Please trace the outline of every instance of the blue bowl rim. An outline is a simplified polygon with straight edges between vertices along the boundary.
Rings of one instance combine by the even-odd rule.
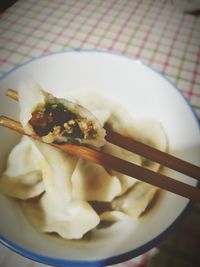
[[[177,224],[182,220],[189,211],[193,202],[189,201],[185,208],[183,210],[177,217],[172,224],[165,229],[157,236],[143,245],[135,249],[128,252],[122,254],[101,259],[89,260],[73,260],[63,259],[41,255],[41,254],[33,252],[23,247],[22,247],[8,239],[1,234],[0,235],[0,243],[7,247],[18,254],[25,257],[35,261],[41,263],[53,266],[62,267],[68,266],[73,267],[86,267],[93,266],[97,267],[115,264],[129,260],[142,254],[148,251],[157,245],[169,235]],[[156,70],[137,59],[133,57],[115,52],[111,51],[95,49],[88,49],[73,48],[65,50],[43,54],[37,57],[34,57],[28,60],[21,64],[16,65],[16,66],[4,74],[0,77],[0,81],[11,74],[18,69],[33,62],[47,57],[65,53],[73,52],[86,53],[104,53],[108,55],[113,55],[121,57],[138,63],[142,65],[150,70],[155,73],[171,85],[180,95],[185,101],[187,105],[192,112],[197,122],[198,126],[200,130],[200,121],[197,116],[195,112],[189,102],[180,90],[166,77],[160,73]],[[196,187],[200,187],[200,182],[198,182]]]

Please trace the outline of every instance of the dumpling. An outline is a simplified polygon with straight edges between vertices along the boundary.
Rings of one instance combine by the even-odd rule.
[[[62,237],[68,239],[79,239],[87,232],[95,227],[99,222],[99,217],[90,204],[83,200],[72,199],[72,188],[71,177],[77,163],[77,158],[64,153],[55,148],[43,143],[36,142],[37,147],[46,160],[48,165],[51,166],[51,174],[53,181],[53,185],[51,190],[45,190],[41,197],[34,200],[30,200],[22,202],[22,206],[25,213],[33,224],[43,232],[51,233],[53,232],[57,233]],[[44,180],[45,173],[43,177]]]
[[[106,211],[101,214],[100,215],[101,222],[102,221],[115,222],[123,220],[127,219],[126,220],[130,218],[130,216],[125,214],[124,212],[114,210],[112,211]]]
[[[99,217],[90,204],[84,200],[72,199],[71,176],[77,159],[71,159],[70,156],[66,155],[66,161],[63,157],[62,153],[58,151],[48,151],[48,145],[44,144],[41,150],[45,155],[49,164],[51,164],[53,173],[54,185],[51,191],[45,191],[42,196],[38,199],[22,202],[22,206],[25,213],[30,220],[40,231],[48,233],[57,233],[62,237],[68,239],[80,239],[87,232],[95,227],[100,221]],[[58,152],[53,155],[56,157],[52,157],[53,152]],[[58,163],[54,161],[58,159]]]
[[[111,176],[103,167],[88,161],[82,160],[84,159],[79,159],[77,166],[73,173],[72,178],[72,186],[73,190],[72,192],[73,198],[85,200],[90,201],[110,201],[114,199],[121,191],[121,186],[119,181],[116,176]]]
[[[157,148],[162,151],[167,151],[168,147],[168,142],[167,137],[162,126],[160,122],[152,118],[138,118],[138,119],[131,117],[127,110],[120,105],[119,103],[108,100],[105,97],[96,93],[96,92],[89,91],[87,92],[80,92],[75,98],[77,102],[86,107],[92,112],[96,109],[109,110],[109,115],[104,121],[104,125],[105,123],[115,131],[121,134],[140,141],[146,144],[151,145]],[[160,164],[153,162],[149,161],[149,160],[109,143],[105,143],[103,147],[104,151],[113,155],[150,169],[156,171],[158,171],[160,167]],[[119,180],[121,184],[121,194],[123,194],[138,181],[134,178],[117,172],[115,171],[111,171],[111,174],[116,176]]]
[[[44,159],[32,140],[27,137],[22,137],[21,142],[14,147],[9,156],[7,164],[7,168],[3,174],[0,180],[0,191],[9,196],[21,199],[25,199],[34,197],[40,195],[45,189],[42,177],[41,165],[44,163]]]
[[[57,142],[82,143],[100,147],[104,145],[105,141],[105,131],[94,115],[85,108],[75,103],[65,99],[57,98],[41,89],[38,84],[34,84],[31,80],[20,84],[19,90],[20,116],[21,123],[27,133],[34,133],[42,137],[43,141],[48,143]]]
[[[67,206],[65,202],[53,208],[50,204],[49,198],[47,198],[46,206],[43,198],[42,204],[44,208],[45,212],[45,222],[41,229],[45,232],[56,232],[64,238],[69,239],[78,239],[82,238],[85,233],[94,228],[99,224],[100,219],[99,217],[90,205],[90,204],[85,201],[77,200],[72,200]]]
[[[123,195],[118,197],[114,199],[111,205],[114,210],[120,211],[128,215],[136,218],[140,216],[151,202],[153,198],[158,190],[158,188],[149,184],[142,182],[138,182],[130,189]]]
[[[141,157],[124,149],[110,143],[106,143],[103,149],[104,149],[104,151],[112,155],[130,162],[134,163],[138,165],[141,165]],[[111,170],[111,174],[116,176],[119,180],[121,185],[121,190],[120,194],[123,194],[129,188],[135,184],[138,180],[134,178],[124,174],[120,173],[116,171]]]
[[[135,127],[134,131],[135,139],[160,150],[166,152],[168,149],[168,140],[165,132],[163,128],[161,123],[159,121],[152,118],[141,118],[134,121],[134,127]],[[159,171],[160,165],[160,164],[141,157],[142,162],[142,166],[143,166],[156,172]]]
[[[62,195],[57,191],[53,191],[50,193],[44,193],[41,198],[31,199],[26,201],[22,201],[21,205],[24,212],[27,217],[34,226],[42,232],[49,233],[56,233],[60,236],[65,239],[78,239],[82,238],[84,234],[96,227],[100,221],[99,217],[90,204],[85,201],[79,200],[73,200],[66,202]]]

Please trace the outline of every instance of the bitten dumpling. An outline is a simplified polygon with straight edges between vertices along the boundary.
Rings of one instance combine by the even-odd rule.
[[[19,88],[20,119],[20,120],[25,131],[30,134],[33,133],[41,137],[44,142],[49,143],[55,142],[59,143],[63,142],[72,143],[82,143],[100,147],[105,144],[105,131],[95,116],[85,108],[73,102],[66,100],[68,99],[57,98],[40,88],[40,86],[30,81],[22,82]]]

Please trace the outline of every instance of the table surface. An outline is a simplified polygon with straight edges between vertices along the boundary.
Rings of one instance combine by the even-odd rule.
[[[186,14],[180,8],[175,6],[176,1],[166,0],[64,0],[53,1],[43,0],[19,0],[0,15],[0,77],[13,68],[33,58],[53,52],[61,51],[73,48],[88,49],[97,49],[115,52],[138,59],[166,77],[181,91],[193,108],[200,119],[200,17]],[[169,237],[161,243],[158,247],[135,259],[116,265],[122,267],[168,266],[187,267],[200,266],[199,248],[200,244],[200,204],[194,204],[191,208],[189,213]],[[17,255],[1,245],[0,250],[0,267],[41,267],[45,265],[34,262]]]

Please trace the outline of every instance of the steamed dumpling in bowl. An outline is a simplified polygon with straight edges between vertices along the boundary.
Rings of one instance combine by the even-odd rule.
[[[98,232],[98,225],[103,221],[115,223],[128,219],[137,220],[149,205],[159,189],[131,177],[65,153],[47,144],[32,140],[28,137],[23,137],[21,141],[12,151],[8,160],[8,166],[0,180],[1,192],[10,197],[20,199],[23,210],[33,225],[42,232],[49,233],[56,233],[64,239],[81,239],[87,233],[93,230]],[[21,88],[19,94],[21,114],[20,112],[20,120],[26,132],[39,134],[45,142],[78,142],[82,144],[98,146],[98,149],[141,166],[145,166],[158,172],[160,165],[147,162],[139,156],[116,146],[105,141],[105,131],[103,127],[107,124],[116,131],[122,134],[152,145],[163,151],[167,150],[167,139],[161,124],[153,119],[147,118],[134,119],[122,108],[117,104],[95,93],[85,92],[73,96],[74,102],[63,99],[59,99],[46,92],[34,83]],[[92,125],[92,136],[87,136],[88,132],[81,136],[76,136],[76,126],[81,131],[81,125],[84,121],[88,125]],[[67,134],[64,124],[74,119],[74,127]],[[62,131],[55,135],[55,126],[59,126]],[[58,110],[62,119],[62,124],[55,115]],[[71,116],[69,121],[65,118],[65,113]],[[126,112],[126,120],[124,116],[124,112]]]

